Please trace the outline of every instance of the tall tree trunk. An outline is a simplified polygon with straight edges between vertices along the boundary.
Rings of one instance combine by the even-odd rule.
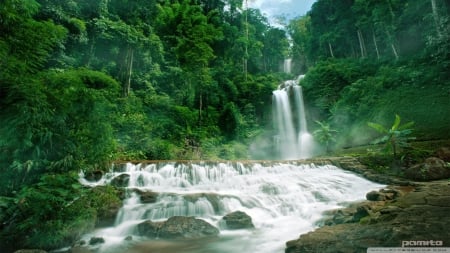
[[[380,56],[378,47],[376,39],[374,30],[372,30],[372,37],[376,52],[377,55],[377,59],[380,59]]]
[[[361,58],[366,58],[367,56],[365,45],[364,39],[362,33],[360,29],[358,29],[357,32],[359,42],[360,46],[361,54]]]
[[[329,49],[331,57],[334,58],[335,58],[334,55],[331,44],[332,43],[328,42]]]
[[[131,80],[133,64],[134,54],[134,50],[130,48],[130,53],[128,65],[127,70],[128,73],[127,80],[126,95],[128,96],[130,92],[131,84]]]
[[[245,80],[247,80],[248,76],[248,65],[247,67],[248,61],[248,50],[249,36],[248,17],[248,0],[245,0],[245,23],[246,35],[245,52],[243,65],[245,77]]]
[[[437,8],[437,5],[435,0],[431,0],[432,11],[435,24],[435,28],[438,36],[442,36],[441,35],[439,27],[439,16]]]
[[[133,65],[134,51],[131,47],[132,46],[128,46],[125,57],[124,62],[125,60],[125,70],[120,70],[122,78],[121,79],[123,83],[122,93],[123,97],[127,97],[129,95],[131,86],[131,81],[132,71]]]
[[[199,101],[199,105],[198,120],[198,126],[201,126],[202,124],[202,116],[203,100],[203,94],[201,90],[200,92]]]
[[[394,44],[393,39],[390,33],[387,28],[386,26],[385,28],[386,34],[387,34],[390,45],[394,55],[397,61],[399,58],[399,56],[396,48]]]

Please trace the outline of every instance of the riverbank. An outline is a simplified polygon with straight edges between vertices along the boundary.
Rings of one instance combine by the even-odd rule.
[[[343,209],[329,211],[327,218],[322,221],[324,225],[314,231],[301,235],[298,239],[286,242],[286,253],[300,252],[305,253],[311,252],[334,253],[338,252],[347,253],[353,253],[366,252],[368,247],[401,247],[403,242],[417,241],[438,242],[439,246],[450,247],[450,214],[450,183],[447,179],[442,181],[415,183],[411,186],[405,187],[391,186],[380,192],[372,192],[367,195],[370,200],[355,204]]]
[[[285,253],[307,253],[311,252],[332,253],[365,253],[369,247],[401,247],[405,245],[415,246],[417,241],[420,245],[450,247],[450,196],[450,189],[448,157],[444,155],[442,160],[436,157],[428,158],[424,163],[412,166],[406,169],[404,174],[413,179],[420,179],[428,182],[421,182],[402,177],[388,176],[377,172],[360,163],[358,159],[351,157],[329,158],[328,161],[337,166],[357,173],[370,180],[388,185],[385,189],[367,193],[366,201],[350,204],[347,208],[332,210],[325,213],[325,218],[320,221],[321,227],[286,243]],[[440,178],[444,179],[427,181],[430,178]],[[436,167],[441,167],[438,173]]]

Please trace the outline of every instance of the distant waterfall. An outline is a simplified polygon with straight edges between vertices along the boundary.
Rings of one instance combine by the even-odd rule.
[[[292,65],[292,59],[286,59],[284,60],[283,69],[284,73],[291,73]]]
[[[302,91],[302,87],[297,84],[304,76],[300,76],[298,80],[290,80],[286,81],[280,86],[278,90],[273,91],[273,117],[277,134],[275,138],[279,158],[284,159],[296,159],[307,158],[311,156],[312,143],[312,137],[308,132]]]

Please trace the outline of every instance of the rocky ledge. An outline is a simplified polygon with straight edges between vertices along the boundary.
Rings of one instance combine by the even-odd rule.
[[[391,186],[381,190],[368,193],[366,197],[368,201],[353,204],[346,208],[329,211],[325,219],[320,222],[323,226],[309,233],[301,235],[298,239],[287,242],[285,253],[307,253],[311,252],[332,253],[352,253],[367,252],[367,247],[401,247],[404,242],[420,241],[434,244],[436,246],[450,247],[450,180],[412,183],[408,186]]]

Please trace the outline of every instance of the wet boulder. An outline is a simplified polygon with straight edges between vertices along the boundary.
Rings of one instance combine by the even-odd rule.
[[[46,253],[48,252],[43,250],[37,249],[20,249],[22,250],[18,250],[13,253]]]
[[[151,238],[158,238],[159,236],[159,231],[161,228],[164,222],[154,222],[150,220],[148,220],[138,224],[137,229],[139,235],[141,236],[145,236]]]
[[[116,187],[127,187],[130,179],[130,175],[125,173],[117,176],[112,179],[110,184]]]
[[[84,176],[87,181],[94,182],[98,182],[103,176],[103,171],[99,170],[95,170],[93,171],[89,171],[85,173],[85,176]]]
[[[100,237],[92,237],[91,239],[90,237],[89,244],[91,245],[95,245],[105,243],[105,242],[104,238]]]
[[[236,211],[226,215],[222,218],[224,223],[228,229],[249,229],[254,228],[254,224],[252,222],[252,218],[244,212],[240,211]]]
[[[193,238],[199,238],[215,236],[219,235],[219,230],[217,228],[205,221],[194,217],[174,216],[163,222],[158,222],[146,221],[138,225],[138,231],[140,235],[145,236],[152,238],[170,239]]]
[[[139,196],[141,203],[154,203],[157,201],[158,197],[158,193],[151,191],[144,191],[137,189],[135,191]]]

